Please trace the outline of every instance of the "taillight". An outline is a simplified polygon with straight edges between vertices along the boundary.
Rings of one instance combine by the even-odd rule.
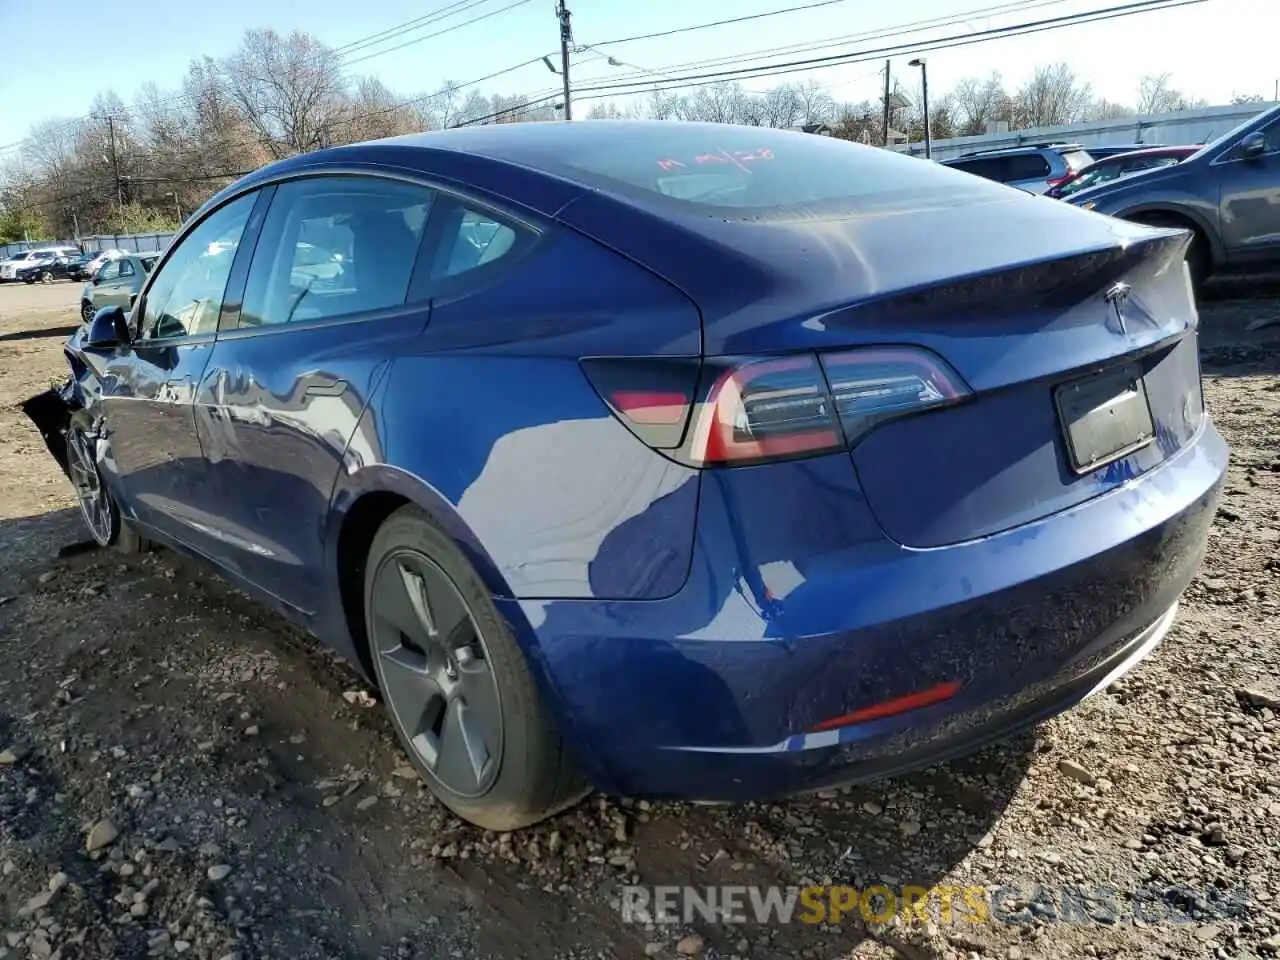
[[[947,404],[967,394],[968,388],[954,371],[941,359],[924,351],[911,348],[867,348],[823,355],[822,361],[845,440],[851,446],[874,426],[885,420]]]
[[[848,449],[879,422],[954,402],[971,391],[943,360],[923,349],[903,347],[877,348],[777,357],[706,358],[699,378],[689,359],[589,359],[582,362],[589,379],[614,413],[641,440],[681,462],[700,467],[759,463]]]
[[[1077,177],[1077,172],[1070,171],[1063,176],[1056,178],[1049,178],[1047,182],[1050,188],[1060,187],[1072,181]]]
[[[692,430],[690,455],[695,463],[708,465],[766,460],[839,449],[843,441],[821,370],[812,354],[793,357],[739,361],[716,375]]]

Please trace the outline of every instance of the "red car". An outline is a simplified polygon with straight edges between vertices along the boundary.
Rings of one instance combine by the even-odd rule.
[[[1147,170],[1176,164],[1202,149],[1202,145],[1170,146],[1131,151],[1100,159],[1071,174],[1061,182],[1046,191],[1046,197],[1062,198],[1078,191]]]

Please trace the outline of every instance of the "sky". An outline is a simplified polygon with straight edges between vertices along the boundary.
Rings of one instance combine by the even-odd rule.
[[[336,48],[450,5],[449,0],[382,0],[368,7],[345,0],[217,0],[208,4],[153,0],[113,0],[105,39],[91,18],[72,29],[48,30],[47,11],[39,4],[0,0],[0,37],[29,39],[5,44],[5,66],[0,75],[0,149],[23,139],[36,121],[84,116],[95,93],[112,89],[128,103],[148,80],[165,89],[176,88],[192,58],[229,54],[249,27],[307,31]],[[746,55],[783,45],[851,39],[837,47],[783,57],[797,59],[939,37],[1110,6],[1124,0],[1019,0],[1035,6],[1010,13],[983,14],[999,0],[829,0],[819,7],[720,27],[614,44],[616,39],[796,6],[813,0],[569,0],[576,44],[601,44],[574,54],[571,74],[575,87],[607,82],[638,69],[658,74],[675,64]],[[999,70],[1012,90],[1039,65],[1065,60],[1098,97],[1132,104],[1142,76],[1170,72],[1174,86],[1189,96],[1220,105],[1240,93],[1274,97],[1280,77],[1275,37],[1280,36],[1280,4],[1273,0],[1208,0],[1191,6],[927,53],[931,100],[963,77]],[[552,0],[476,0],[476,7],[350,54],[349,74],[371,74],[405,97],[437,90],[445,81],[466,82],[546,54],[558,54],[559,36]],[[785,80],[817,80],[842,102],[881,97],[882,54],[876,60],[745,82],[746,87],[760,90]],[[549,93],[561,82],[542,63],[535,63],[479,86],[483,93]],[[972,13],[964,22],[889,39],[865,36],[924,21]],[[902,55],[894,59],[892,71],[910,97],[917,90],[918,74]],[[380,51],[507,6],[513,7],[467,26],[384,53]],[[624,65],[610,66],[606,53]]]

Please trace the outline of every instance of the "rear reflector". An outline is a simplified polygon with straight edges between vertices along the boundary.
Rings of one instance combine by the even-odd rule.
[[[873,347],[819,354],[807,353],[782,357],[680,358],[595,358],[582,361],[587,377],[615,415],[642,441],[695,468],[759,463],[848,449],[872,428],[886,420],[955,402],[971,391],[942,359],[923,349],[904,347]]]
[[[961,687],[961,682],[953,681],[940,684],[927,689],[875,704],[846,714],[831,718],[811,727],[809,732],[820,732],[893,716],[939,703],[949,699],[955,695]]]

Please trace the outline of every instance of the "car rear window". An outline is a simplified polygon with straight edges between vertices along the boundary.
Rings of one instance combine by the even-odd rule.
[[[1079,171],[1094,161],[1089,153],[1082,150],[1063,153],[1063,157],[1070,168],[1074,171]]]
[[[537,165],[575,180],[628,196],[641,204],[688,212],[760,215],[764,211],[818,207],[824,212],[840,207],[857,211],[880,209],[898,199],[916,202],[934,197],[955,200],[958,195],[997,189],[978,180],[960,178],[940,164],[818,135],[771,130],[672,123],[648,138],[619,137],[616,143],[601,141],[580,144],[579,149],[537,156]]]

